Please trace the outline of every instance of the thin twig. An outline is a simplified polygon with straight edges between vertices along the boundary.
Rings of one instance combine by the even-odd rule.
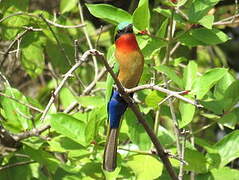
[[[83,27],[83,31],[87,41],[88,45],[91,51],[93,48],[91,41],[89,37],[89,35],[87,31],[86,27]],[[83,23],[85,23],[83,13],[83,11],[79,0],[78,4],[78,8],[79,10],[81,23],[85,24]],[[96,79],[98,75],[98,66],[97,61],[95,56],[93,56],[93,60],[95,73],[95,78],[93,79]]]
[[[183,97],[185,96],[180,95],[180,93],[183,94],[182,92],[178,92],[172,91],[168,89],[163,88],[159,86],[151,84],[146,84],[144,85],[138,86],[134,88],[129,89],[125,89],[126,92],[130,94],[131,93],[145,89],[150,89],[159,91],[165,93],[169,95],[177,98],[181,100],[191,104],[199,108],[200,108],[204,107],[202,105],[197,103],[197,102],[190,99]]]
[[[0,23],[9,18],[15,16],[19,15],[23,15],[25,13],[21,12],[17,12],[15,13],[14,13],[2,18],[0,21]]]
[[[93,89],[98,81],[106,74],[107,71],[104,67],[98,75],[97,78],[93,81],[86,87],[82,93],[82,95],[88,95]]]
[[[27,29],[25,30],[17,35],[17,36],[12,42],[9,46],[5,53],[4,53],[2,61],[0,62],[0,66],[1,68],[4,63],[10,51],[15,44],[17,41],[18,43],[18,40],[24,36],[30,29]]]
[[[26,161],[14,163],[15,164],[10,164],[3,166],[0,167],[0,171],[10,168],[16,167],[19,166],[28,165],[29,164],[36,163],[36,161],[34,160],[29,160],[31,161]]]
[[[32,130],[17,134],[13,135],[13,138],[16,139],[14,140],[18,142],[24,139],[34,136],[41,136],[39,135],[48,129],[52,127],[48,124],[45,125],[41,126],[42,127],[32,129]]]
[[[36,107],[21,101],[13,97],[7,95],[1,92],[0,91],[0,96],[2,96],[10,99],[16,101],[16,102],[25,106],[31,109],[41,113],[44,111]]]
[[[98,45],[102,32],[103,26],[101,24],[100,28],[100,32],[98,36],[97,40],[95,44],[95,49],[98,49]]]
[[[181,135],[182,139],[181,150],[180,159],[184,160],[185,151],[185,147],[186,139],[187,131],[185,130],[184,129],[181,133],[182,137]],[[183,176],[184,174],[183,169],[185,164],[181,162],[180,165],[179,170],[179,174],[178,176],[179,180],[183,180]]]
[[[220,25],[229,24],[238,23],[235,21],[233,22],[232,20],[238,17],[239,17],[239,14],[235,14],[235,15],[225,18],[219,21],[213,23],[213,25]]]
[[[56,41],[58,46],[59,46],[60,50],[66,59],[69,64],[70,66],[71,64],[71,63],[70,59],[65,51],[64,47],[62,46],[58,38],[48,22],[41,13],[39,16],[46,24],[54,37]]]
[[[73,25],[62,25],[51,21],[45,18],[46,21],[50,24],[56,27],[63,28],[67,28],[65,29],[69,28],[67,29],[72,28],[81,28],[87,25],[83,24]]]
[[[170,55],[171,49],[171,44],[173,41],[173,36],[175,29],[176,24],[174,22],[174,17],[175,9],[172,9],[171,12],[170,20],[168,28],[169,28],[168,33],[168,43],[166,51],[166,56],[163,62],[163,64],[168,64],[170,59],[171,53]],[[173,123],[173,128],[176,139],[176,143],[177,151],[178,154],[181,158],[181,148],[180,135],[180,131],[178,127],[178,122],[176,116],[175,111],[171,97],[170,99],[169,97],[168,102],[170,108],[170,112],[172,117]],[[163,75],[163,78],[166,85],[166,88],[169,89],[169,83],[168,85],[166,77],[167,76]]]
[[[89,51],[86,51],[78,62],[76,62],[74,66],[72,66],[70,70],[65,74],[63,79],[57,87],[53,93],[40,119],[42,121],[44,121],[45,118],[52,105],[53,104],[55,99],[58,95],[60,91],[68,79],[68,78],[72,77],[72,76],[74,72],[81,64],[87,60],[88,56],[92,54],[92,50],[87,50]]]

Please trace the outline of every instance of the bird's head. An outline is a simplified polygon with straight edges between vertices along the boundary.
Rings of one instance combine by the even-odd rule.
[[[115,34],[115,41],[120,37],[125,34],[132,34],[133,32],[133,25],[131,23],[127,22],[123,22],[117,25],[119,26],[116,27]]]

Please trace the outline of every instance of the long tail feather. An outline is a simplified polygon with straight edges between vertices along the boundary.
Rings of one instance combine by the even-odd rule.
[[[104,152],[104,157],[103,168],[108,171],[114,171],[117,165],[117,148],[118,140],[119,128],[111,128],[109,132],[109,135],[106,144]]]

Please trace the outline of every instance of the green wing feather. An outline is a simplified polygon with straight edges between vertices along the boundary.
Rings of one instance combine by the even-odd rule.
[[[114,64],[113,71],[116,74],[118,74],[119,68],[118,62],[116,60],[114,54],[115,50],[115,46],[113,44],[109,49],[107,53],[107,57],[109,64]],[[108,72],[106,83],[106,108],[107,106],[112,94],[114,81],[110,74]]]

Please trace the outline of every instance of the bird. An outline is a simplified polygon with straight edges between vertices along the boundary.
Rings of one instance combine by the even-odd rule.
[[[140,80],[143,71],[144,63],[144,57],[140,49],[136,39],[136,35],[134,33],[132,24],[128,22],[122,22],[116,27],[115,40],[114,38],[115,48],[115,57],[118,62],[119,68],[118,76],[117,77],[123,87],[128,88],[132,88],[137,86]],[[105,147],[104,151],[103,162],[103,169],[107,171],[111,172],[115,170],[117,166],[117,149],[119,132],[121,120],[122,117],[127,108],[128,104],[127,103],[120,94],[117,89],[112,90],[112,94],[107,107],[109,123],[109,129]],[[134,96],[131,93],[130,96]]]

